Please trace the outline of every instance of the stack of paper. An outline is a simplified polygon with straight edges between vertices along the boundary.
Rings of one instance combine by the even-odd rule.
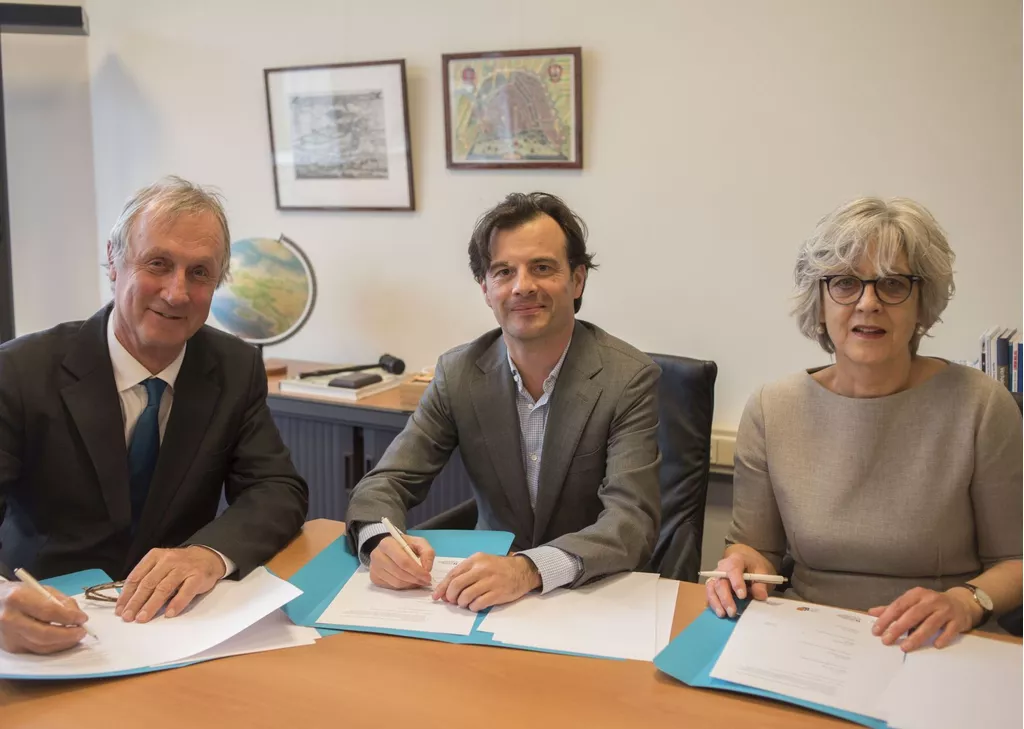
[[[173,666],[186,665],[191,663],[247,654],[263,652],[314,644],[321,636],[316,629],[294,625],[282,610],[276,610],[270,614],[231,638],[207,650],[189,657],[184,661],[174,661],[158,666]]]
[[[395,590],[379,587],[371,583],[368,569],[360,566],[315,621],[317,625],[341,628],[361,628],[411,631],[469,636],[478,614],[441,601],[433,601],[431,589],[425,587],[406,590]],[[438,584],[463,558],[435,557],[431,573],[433,584]]]
[[[876,701],[902,668],[905,653],[897,646],[886,646],[871,631],[875,618],[846,610],[784,599],[770,598],[766,601],[753,601],[748,604],[711,673],[712,677],[776,693],[871,718],[881,718]]]
[[[973,635],[962,636],[952,645],[941,650],[930,646],[905,654],[898,645],[886,646],[871,631],[876,619],[862,613],[772,597],[764,602],[750,601],[738,620],[719,619],[707,609],[654,660],[659,669],[692,686],[733,691],[784,701],[832,715],[875,729],[960,729],[964,727],[1021,727],[1024,675],[1022,646]]]
[[[943,649],[928,647],[907,654],[906,661],[879,701],[878,712],[892,729],[959,729],[963,727],[1022,727],[1022,686],[1024,679],[1022,646],[965,634],[952,645]]]
[[[543,650],[650,661],[668,640],[679,583],[666,580],[660,587],[658,574],[630,573],[610,577],[580,588],[555,590],[545,595],[530,595],[514,603],[495,608],[484,618],[479,630],[492,633],[495,643]]]
[[[73,596],[90,617],[88,625],[98,638],[88,637],[75,648],[52,656],[16,655],[0,651],[0,678],[79,678],[115,675],[150,670],[156,667],[217,657],[311,642],[313,638],[309,631],[295,632],[278,609],[301,592],[296,588],[259,567],[241,581],[223,581],[208,593],[196,599],[186,612],[170,620],[160,616],[147,623],[126,623],[113,614],[114,604],[85,600],[83,595]]]

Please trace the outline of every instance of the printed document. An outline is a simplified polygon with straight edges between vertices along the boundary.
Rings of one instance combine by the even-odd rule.
[[[0,676],[12,678],[27,677],[87,677],[140,669],[163,663],[180,662],[220,644],[237,635],[302,593],[299,589],[273,575],[261,566],[240,581],[221,581],[210,592],[196,598],[186,611],[174,618],[166,618],[161,614],[146,623],[127,623],[114,615],[114,604],[87,600],[81,595],[74,596],[80,607],[90,616],[88,625],[98,638],[87,637],[75,648],[49,656],[10,654],[0,651]]]
[[[711,673],[712,677],[773,692],[878,719],[878,700],[903,665],[904,654],[898,646],[886,646],[870,631],[876,619],[865,614],[818,605],[770,597],[765,601],[751,601],[744,611]]]
[[[425,587],[406,590],[393,590],[371,584],[368,568],[361,566],[350,578],[316,621],[320,626],[360,627],[464,635],[469,635],[478,615],[470,610],[432,599],[432,589]],[[435,557],[431,572],[433,584],[437,584],[463,559],[447,557]]]

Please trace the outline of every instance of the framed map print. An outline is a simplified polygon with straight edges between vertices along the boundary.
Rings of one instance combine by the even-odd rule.
[[[442,55],[447,165],[451,169],[494,168],[582,168],[581,48],[570,48]]]
[[[264,70],[277,209],[290,210],[415,210],[404,59],[386,61],[268,69]]]

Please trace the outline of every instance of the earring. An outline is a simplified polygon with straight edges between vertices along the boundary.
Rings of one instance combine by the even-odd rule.
[[[816,331],[818,335],[822,335],[826,333],[826,328],[823,323],[816,326]]]
[[[922,335],[926,332],[926,328],[923,325],[919,324],[915,327],[915,333],[918,335]]]

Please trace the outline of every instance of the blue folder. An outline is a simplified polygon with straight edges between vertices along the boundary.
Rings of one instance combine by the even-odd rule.
[[[317,627],[323,635],[342,631],[369,632],[430,639],[455,643],[474,643],[479,641],[472,636],[465,636],[423,632],[322,624],[316,621],[360,565],[357,556],[351,552],[345,537],[339,537],[290,578],[290,582],[304,593],[283,608],[294,624]],[[477,552],[499,555],[507,554],[514,538],[510,532],[472,530],[411,530],[408,534],[426,539],[438,555],[466,558]],[[474,634],[486,613],[481,612],[473,628]]]
[[[85,588],[110,582],[111,578],[103,571],[98,569],[93,569],[69,574],[44,580],[41,580],[42,584],[53,587],[66,595],[74,595],[84,592]]]
[[[93,569],[47,579],[41,580],[42,584],[56,588],[66,595],[74,595],[82,593],[85,588],[109,582],[111,578],[103,570]],[[0,674],[0,678],[28,680],[72,680],[100,678],[123,676],[167,670],[199,662],[198,660],[187,660],[179,663],[117,671],[104,672],[82,675],[21,676],[15,675]]]
[[[777,700],[835,716],[874,729],[887,729],[888,725],[880,720],[780,694],[711,677],[710,673],[715,665],[735,627],[737,620],[718,618],[710,609],[706,609],[655,658],[655,666],[663,672],[693,687],[723,690],[747,694]]]
[[[346,631],[376,633],[462,644],[484,645],[507,648],[515,648],[568,655],[581,655],[562,651],[551,651],[525,646],[517,646],[494,641],[491,633],[479,630],[487,611],[480,612],[469,635],[460,635],[340,625],[325,625],[316,621],[359,566],[359,560],[350,550],[344,536],[332,543],[292,576],[290,582],[304,592],[282,609],[295,624],[316,627],[323,636]],[[409,534],[427,539],[438,555],[466,558],[477,552],[499,555],[506,555],[515,537],[509,532],[473,530],[411,530]]]

